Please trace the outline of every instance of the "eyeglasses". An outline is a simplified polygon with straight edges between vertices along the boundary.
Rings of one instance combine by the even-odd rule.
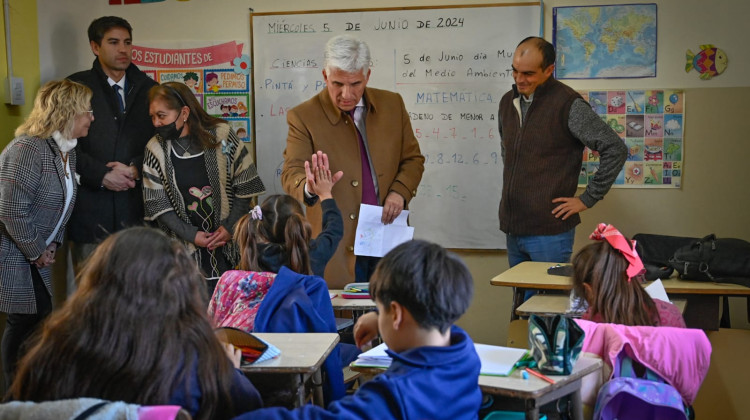
[[[88,115],[86,116],[93,117],[94,115],[94,111],[92,110],[88,110],[84,112]]]

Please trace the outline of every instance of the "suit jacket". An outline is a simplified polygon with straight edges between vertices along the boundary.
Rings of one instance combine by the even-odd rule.
[[[30,259],[40,256],[47,247],[46,242],[62,216],[63,222],[53,241],[62,244],[66,224],[71,215],[78,188],[73,181],[73,197],[67,211],[63,214],[65,199],[65,174],[58,146],[52,138],[43,139],[35,137],[22,136],[12,140],[0,155],[0,312],[34,314],[37,310],[33,288]],[[48,292],[52,295],[51,272],[49,267],[39,269]],[[76,153],[73,149],[69,154],[70,176],[75,177],[76,163]]]
[[[102,181],[109,169],[105,164],[111,161],[117,161],[127,165],[134,164],[142,175],[142,163],[145,146],[153,134],[154,130],[148,112],[148,90],[157,83],[132,64],[126,71],[126,113],[121,112],[113,89],[109,85],[97,58],[91,70],[74,73],[69,79],[84,84],[93,91],[91,105],[95,115],[87,136],[79,139],[76,149],[79,155],[80,193],[69,227],[70,240],[83,243],[95,243],[126,226],[143,224],[143,200],[140,181],[136,182],[136,187],[127,191],[115,192],[102,187]]]
[[[328,155],[332,173],[342,170],[345,176],[333,187],[333,196],[340,208],[344,221],[344,235],[326,269],[324,277],[330,288],[342,288],[347,283],[354,281],[354,241],[360,204],[362,200],[362,170],[359,139],[351,117],[336,107],[326,89],[319,94],[289,111],[287,117],[289,129],[281,177],[284,190],[304,203],[305,172],[303,163],[310,160],[313,153],[320,150]],[[367,139],[370,157],[379,188],[379,202],[381,206],[389,192],[394,191],[404,197],[406,206],[415,195],[424,169],[424,159],[412,130],[409,117],[402,99],[397,93],[367,87],[363,96],[367,104],[366,123]],[[317,235],[321,230],[322,211],[319,202],[307,208],[307,218],[313,228],[313,235]]]

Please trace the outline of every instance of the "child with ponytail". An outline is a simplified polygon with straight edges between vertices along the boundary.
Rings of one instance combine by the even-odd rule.
[[[323,164],[310,170],[313,176],[310,193],[319,197],[323,211],[322,220],[323,229],[317,238],[311,239],[311,227],[305,218],[302,206],[296,199],[288,195],[273,195],[266,198],[261,206],[257,206],[239,220],[234,230],[234,239],[240,249],[241,258],[239,266],[239,270],[263,271],[278,272],[283,264],[299,274],[312,274],[322,277],[327,263],[333,255],[343,235],[343,223],[340,212],[332,195],[332,187],[341,177],[340,173],[333,175]],[[314,160],[322,162],[327,160],[327,156],[319,151]]]
[[[266,296],[274,281],[276,274],[284,266],[299,274],[323,276],[326,265],[334,253],[343,235],[343,223],[340,212],[331,193],[333,186],[341,177],[341,173],[331,174],[327,164],[327,156],[319,151],[312,160],[321,164],[306,165],[309,172],[308,192],[319,197],[323,211],[323,230],[315,239],[311,238],[311,227],[305,218],[302,206],[296,199],[288,195],[271,195],[264,200],[261,206],[255,206],[250,212],[239,219],[234,228],[234,241],[239,248],[240,260],[237,269],[224,272],[209,303],[209,315],[213,320],[215,326],[231,326],[249,331],[253,330],[255,317],[262,299]]]
[[[651,298],[642,286],[645,270],[642,262],[635,249],[635,242],[628,239],[613,226],[601,223],[590,236],[595,242],[586,246],[577,253],[572,260],[573,270],[573,284],[576,295],[584,297],[588,304],[588,309],[582,318],[596,322],[613,323],[634,326],[659,326],[686,327],[685,322],[679,309],[671,303]]]

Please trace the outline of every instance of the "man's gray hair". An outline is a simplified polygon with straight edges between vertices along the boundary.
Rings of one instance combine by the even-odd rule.
[[[371,60],[369,47],[366,43],[356,38],[349,35],[339,35],[330,39],[326,44],[324,56],[324,67],[326,74],[330,74],[330,71],[336,68],[348,73],[352,73],[360,71],[364,74],[368,72]]]

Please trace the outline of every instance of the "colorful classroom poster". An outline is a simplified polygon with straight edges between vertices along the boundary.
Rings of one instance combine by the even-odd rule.
[[[579,91],[583,98],[588,101],[594,111],[620,136],[627,147],[628,153],[627,161],[614,183],[614,187],[642,187],[681,188],[684,142],[684,115],[685,93],[679,90],[609,90],[607,91]],[[600,163],[598,154],[585,147],[579,179],[579,186],[585,186],[597,171]]]
[[[245,45],[232,41],[224,43],[190,48],[159,48],[139,46],[133,46],[133,63],[159,83],[172,82],[180,82],[188,86],[198,101],[209,114],[227,120],[239,137],[246,142],[251,142],[250,79],[251,64],[249,56],[243,52]]]

